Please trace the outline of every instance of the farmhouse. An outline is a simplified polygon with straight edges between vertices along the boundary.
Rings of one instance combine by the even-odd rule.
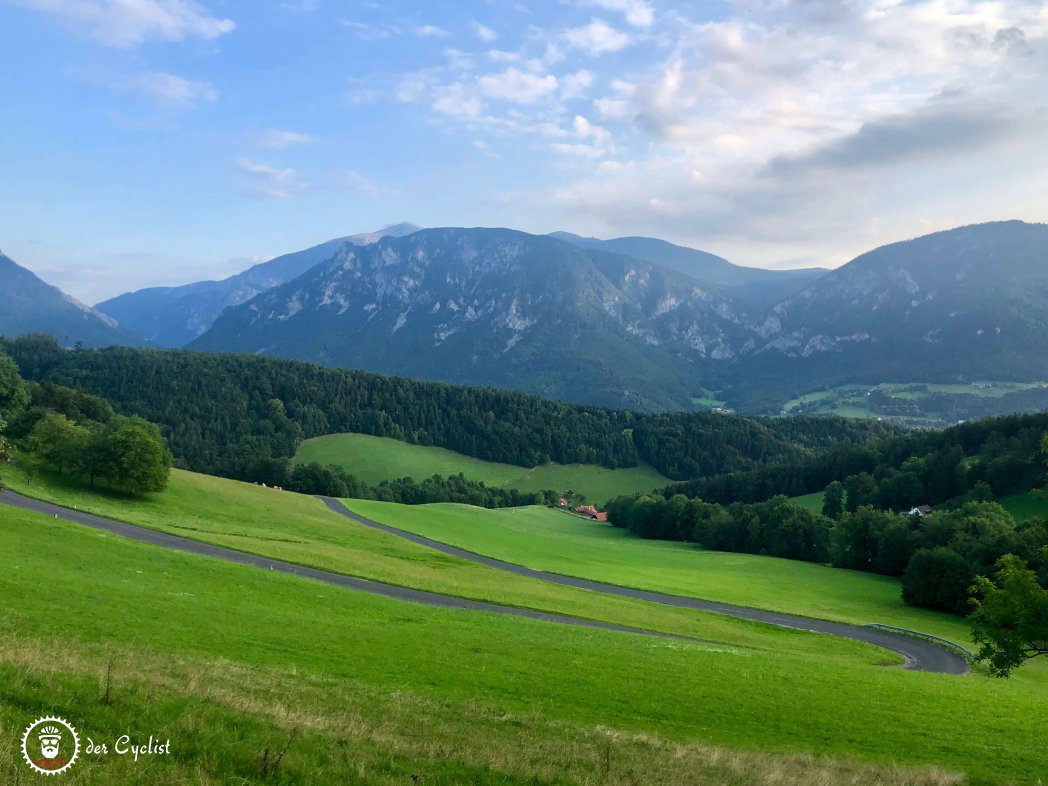
[[[915,506],[903,515],[923,517],[931,514],[933,511],[932,506],[926,505]]]

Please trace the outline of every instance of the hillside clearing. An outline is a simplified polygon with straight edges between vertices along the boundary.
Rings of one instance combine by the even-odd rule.
[[[447,476],[462,473],[469,479],[480,481],[492,486],[514,488],[524,492],[551,490],[561,493],[573,491],[592,503],[601,505],[614,496],[637,492],[645,492],[668,485],[671,481],[647,465],[624,469],[609,469],[595,465],[562,465],[553,463],[531,468],[485,461],[438,447],[415,445],[388,438],[359,434],[337,434],[304,441],[296,457],[296,462],[338,465],[370,485],[409,476],[417,481],[435,475]]]

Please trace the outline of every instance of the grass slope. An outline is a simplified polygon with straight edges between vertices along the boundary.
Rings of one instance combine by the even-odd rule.
[[[877,664],[896,663],[898,657],[877,648],[840,640],[795,634],[770,626],[623,598],[610,597],[506,573],[433,551],[397,537],[360,526],[328,510],[319,499],[189,472],[174,471],[167,491],[139,499],[93,491],[59,476],[38,474],[30,487],[19,473],[5,473],[6,482],[14,489],[53,502],[178,535],[296,563],[398,585],[677,634],[736,647],[788,651],[814,658],[839,658],[852,662]]]
[[[615,496],[640,491],[644,492],[667,485],[670,481],[647,464],[634,468],[613,470],[593,465],[569,465],[549,464],[530,469],[512,465],[484,461],[442,448],[413,445],[393,439],[360,434],[338,434],[307,440],[300,449],[295,461],[338,465],[371,485],[403,477],[411,477],[418,480],[437,474],[445,476],[462,473],[468,478],[494,486],[513,488],[528,492],[551,489],[561,492],[571,490],[584,495],[588,501],[600,505]]]
[[[20,729],[45,711],[62,715],[97,742],[126,734],[171,738],[172,755],[142,762],[86,755],[63,782],[109,786],[121,784],[317,783],[544,784],[808,784],[812,783],[941,784],[958,782],[947,774],[902,772],[893,766],[931,764],[970,775],[970,784],[1032,783],[1048,771],[1039,720],[1048,714],[1048,696],[1024,682],[938,676],[828,662],[815,669],[805,656],[721,648],[607,632],[579,630],[490,615],[437,610],[325,587],[295,578],[150,547],[33,514],[5,509],[0,517],[0,553],[14,555],[0,580],[0,781],[29,783],[16,754]],[[262,750],[278,750],[294,736],[278,774],[263,775]],[[113,672],[112,702],[100,700],[109,663]],[[811,754],[845,757],[860,764],[805,758]]]
[[[1032,518],[1041,518],[1048,517],[1048,499],[1037,498],[1031,491],[999,499],[1000,503],[1014,517],[1017,522],[1023,522]]]
[[[867,573],[838,569],[810,563],[754,555],[707,551],[692,544],[639,539],[620,529],[547,508],[533,507],[492,511],[454,504],[407,506],[371,501],[349,500],[345,503],[358,513],[390,525],[489,556],[543,570],[644,589],[861,624],[878,622],[925,631],[957,640],[967,640],[967,629],[959,618],[902,604],[898,580]]]

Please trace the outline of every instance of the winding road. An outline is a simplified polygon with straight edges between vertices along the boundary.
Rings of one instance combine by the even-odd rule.
[[[367,519],[355,513],[333,498],[320,497],[329,509],[363,525],[403,538],[446,554],[519,575],[585,590],[719,614],[813,632],[839,636],[885,648],[904,656],[906,669],[956,675],[968,674],[968,663],[956,652],[928,641],[880,629],[761,610],[747,607],[636,589],[533,569],[488,557]]]
[[[10,491],[0,491],[0,504],[34,512],[148,544],[310,579],[331,585],[395,599],[444,608],[499,613],[560,624],[666,638],[687,638],[643,629],[407,588],[269,558],[126,523],[23,496]],[[720,614],[814,632],[840,636],[882,647],[904,656],[906,668],[923,671],[959,675],[967,673],[968,665],[958,654],[929,642],[886,631],[641,590],[540,571],[486,557],[376,522],[355,514],[335,499],[320,498],[329,509],[359,524],[383,531],[450,555],[520,575],[586,590]]]

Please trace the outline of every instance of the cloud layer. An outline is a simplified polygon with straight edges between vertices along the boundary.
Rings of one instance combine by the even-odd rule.
[[[189,38],[214,39],[235,29],[233,21],[213,16],[192,0],[8,0],[14,4],[48,13],[74,29],[81,31],[102,43],[116,47],[132,47],[151,40],[180,41]]]

